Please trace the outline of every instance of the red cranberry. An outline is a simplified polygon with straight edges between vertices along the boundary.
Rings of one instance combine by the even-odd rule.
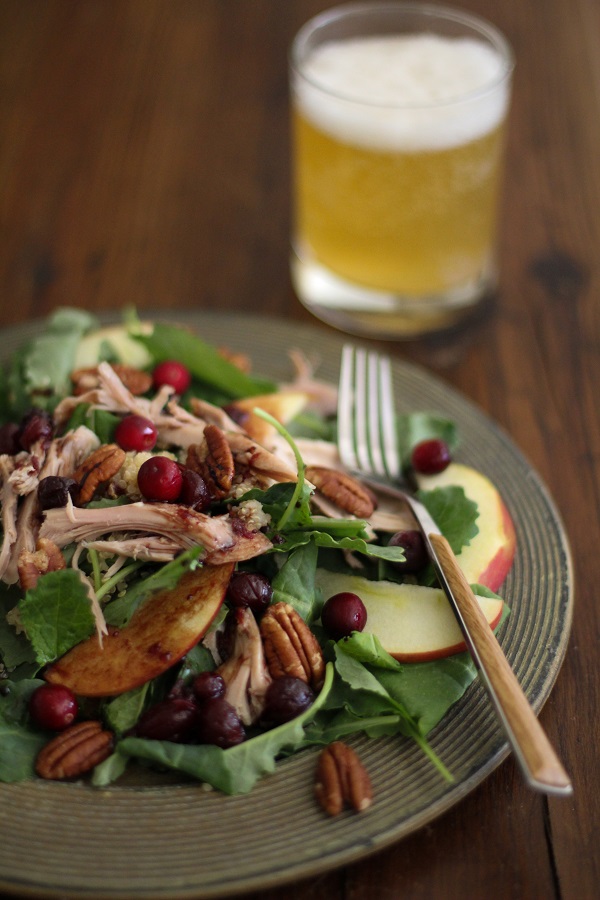
[[[29,713],[34,724],[41,728],[54,731],[62,731],[72,724],[78,714],[78,704],[75,696],[70,689],[62,685],[46,683],[34,690],[29,700]]]
[[[199,725],[197,735],[200,742],[204,744],[214,744],[224,749],[242,743],[246,737],[244,728],[234,707],[222,697],[216,697],[206,700],[199,708]]]
[[[172,459],[162,456],[154,456],[143,463],[138,472],[138,487],[145,500],[170,502],[178,499],[182,486],[182,475],[179,465]]]
[[[211,495],[205,480],[195,471],[185,466],[181,466],[182,482],[181,492],[178,498],[178,502],[200,512],[207,510],[211,503]]]
[[[188,369],[180,362],[173,360],[167,360],[158,364],[153,371],[153,383],[156,391],[165,385],[171,386],[177,394],[182,394],[189,387],[191,380],[191,375]]]
[[[329,598],[325,603],[322,611],[321,620],[324,628],[328,636],[336,641],[348,636],[354,631],[362,631],[366,625],[367,617],[367,611],[361,598],[352,592],[340,592]]]
[[[198,723],[198,707],[191,699],[181,698],[169,698],[157,703],[144,712],[133,729],[134,735],[152,740],[165,740],[177,743],[184,743],[190,740],[195,733]]]
[[[276,724],[282,724],[291,720],[299,715],[311,706],[315,698],[314,692],[308,684],[299,678],[288,676],[283,676],[272,681],[267,690],[265,698],[265,719]]]
[[[152,450],[156,444],[157,438],[157,429],[152,421],[139,415],[132,414],[125,417],[118,424],[115,431],[115,441],[123,450],[140,452]]]
[[[48,442],[52,439],[54,432],[52,420],[49,414],[45,411],[40,409],[34,408],[24,415],[19,427],[18,434],[18,442],[21,449],[29,451],[34,443],[38,441]]]
[[[451,461],[451,456],[449,448],[446,442],[440,439],[429,439],[420,442],[412,449],[411,459],[412,465],[416,472],[425,475],[432,475],[440,473],[447,468]]]
[[[224,679],[216,672],[205,671],[201,673],[194,678],[192,685],[193,694],[199,703],[218,697],[223,697],[226,690],[226,685]]]
[[[235,572],[232,577],[228,586],[226,598],[233,607],[247,607],[257,614],[263,612],[269,605],[273,594],[273,590],[270,582],[265,576],[258,573],[244,572]]]

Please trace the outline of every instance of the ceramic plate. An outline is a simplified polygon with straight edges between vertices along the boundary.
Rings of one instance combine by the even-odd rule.
[[[247,796],[228,797],[195,784],[157,783],[142,775],[135,784],[98,791],[81,784],[27,783],[0,786],[0,889],[22,896],[97,898],[213,898],[286,884],[357,860],[400,839],[443,813],[483,781],[509,752],[481,685],[474,684],[430,736],[433,747],[457,779],[449,786],[413,744],[398,737],[370,741],[360,737],[354,742],[373,778],[376,801],[367,815],[344,814],[333,821],[324,816],[313,800],[312,789],[316,751],[310,750],[284,761]],[[468,401],[419,368],[398,362],[395,366],[397,398],[403,410],[440,410],[459,424],[462,438],[460,460],[488,474],[500,489],[516,525],[519,544],[514,566],[502,590],[513,611],[499,634],[503,648],[535,710],[540,710],[555,680],[566,649],[572,612],[572,573],[568,545],[557,511],[542,482],[507,436]],[[320,359],[319,376],[336,382],[342,339],[313,327],[245,316],[189,314],[176,317],[194,325],[205,339],[251,354],[257,372],[285,381],[291,375],[286,349],[297,346]],[[38,326],[35,322],[2,332],[2,354],[6,359]]]

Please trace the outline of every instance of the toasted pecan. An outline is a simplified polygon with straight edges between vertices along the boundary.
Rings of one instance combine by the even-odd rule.
[[[46,538],[40,538],[37,542],[35,551],[23,550],[19,554],[17,566],[20,586],[24,591],[35,587],[40,576],[49,572],[61,570],[66,567],[65,560],[59,547],[52,541]]]
[[[372,786],[368,773],[354,750],[341,741],[335,741],[322,750],[318,758],[315,783],[315,796],[323,809],[329,816],[336,816],[348,807],[358,812],[364,811],[371,806],[373,797]]]
[[[217,499],[224,497],[231,491],[235,469],[234,461],[230,446],[222,429],[213,424],[208,424],[204,430],[204,443],[194,444],[188,448],[186,465],[202,476],[206,483],[210,494]]]
[[[356,479],[344,472],[320,466],[307,466],[306,471],[306,477],[323,495],[343,510],[359,518],[369,519],[375,508],[375,502],[372,493]]]
[[[100,721],[86,720],[73,725],[57,735],[41,749],[37,757],[35,767],[37,774],[42,778],[49,780],[59,780],[77,777],[89,771],[111,754],[114,744],[114,736],[112,732],[104,730]]]
[[[269,607],[261,619],[260,628],[268,669],[273,678],[288,676],[300,678],[317,690],[321,689],[324,679],[325,665],[322,651],[313,633],[298,613],[290,604],[279,602]]]
[[[82,505],[90,501],[93,497],[95,492],[100,484],[107,481],[117,473],[123,464],[126,454],[117,444],[107,444],[100,447],[89,455],[73,473],[73,479],[79,483],[79,488],[77,494],[77,505]]]
[[[147,372],[128,365],[117,363],[111,363],[112,368],[124,385],[132,394],[137,396],[145,393],[152,387],[152,376]],[[71,374],[71,380],[74,386],[74,395],[79,396],[90,390],[95,389],[99,384],[99,380],[97,367],[75,369]]]

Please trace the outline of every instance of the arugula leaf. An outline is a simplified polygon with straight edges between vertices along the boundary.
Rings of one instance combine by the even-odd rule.
[[[292,605],[305,621],[310,622],[318,618],[320,611],[320,593],[315,586],[315,577],[318,554],[315,542],[311,542],[291,552],[279,571],[272,581],[273,593],[272,603],[284,601]]]
[[[44,330],[31,341],[23,360],[23,373],[25,384],[30,392],[52,391],[60,395],[66,393],[70,385],[69,376],[74,367],[75,354],[82,335],[97,323],[96,318],[82,310],[64,308],[56,311],[48,321]]]
[[[33,648],[37,662],[43,665],[56,659],[61,656],[77,643],[87,638],[93,633],[95,625],[87,591],[78,573],[72,569],[50,572],[40,578],[35,587],[27,591],[25,596],[18,605],[22,622]]]
[[[154,326],[152,334],[148,335],[131,330],[130,336],[144,345],[156,362],[172,359],[176,359],[188,368],[194,377],[232,398],[241,398],[276,391],[276,386],[273,382],[248,376],[222,356],[215,347],[183,328],[165,323]]]
[[[73,430],[80,426],[85,426],[95,433],[102,444],[111,443],[113,439],[115,430],[117,425],[120,421],[120,417],[106,410],[92,409],[89,404],[80,403],[75,409],[67,424],[67,430]]]
[[[16,782],[35,777],[35,760],[40,750],[48,740],[48,735],[33,729],[28,725],[28,707],[29,699],[34,690],[44,682],[36,679],[19,682],[3,681],[3,691],[0,695],[0,782]]]
[[[467,498],[462,487],[454,486],[448,486],[443,488],[436,488],[430,491],[420,491],[417,496],[423,503],[446,538],[455,554],[459,554],[463,547],[469,545],[471,541],[479,532],[477,522],[479,511],[477,503]]]
[[[5,667],[9,670],[13,670],[24,663],[35,663],[35,656],[31,645],[24,633],[18,634],[16,630],[7,620],[7,613],[17,605],[21,597],[21,592],[14,587],[10,587],[2,583],[0,587],[0,657]]]

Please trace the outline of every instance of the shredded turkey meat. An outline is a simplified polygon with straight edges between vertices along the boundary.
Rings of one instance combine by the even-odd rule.
[[[221,564],[227,561],[241,561],[260,555],[273,546],[262,532],[247,532],[239,528],[229,515],[208,516],[178,504],[140,502],[101,509],[93,508],[75,508],[70,500],[65,507],[48,510],[40,531],[40,536],[49,538],[61,548],[73,542],[91,541],[113,532],[140,532],[138,540],[143,543],[145,534],[163,536],[175,543],[180,551],[199,546],[203,547],[205,561],[216,564]]]
[[[259,719],[265,709],[265,697],[267,689],[272,680],[267,668],[259,628],[254,614],[247,608],[238,608],[233,611],[236,625],[232,650],[230,656],[217,670],[226,683],[225,698],[235,709],[244,725],[251,725]]]

